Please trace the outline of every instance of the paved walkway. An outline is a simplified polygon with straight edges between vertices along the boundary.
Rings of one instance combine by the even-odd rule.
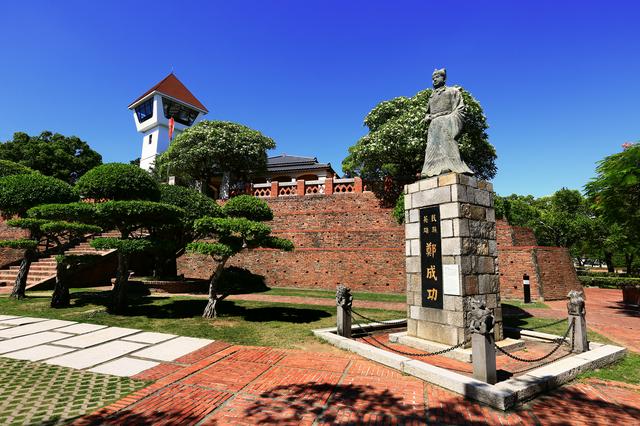
[[[212,345],[193,355],[191,365],[184,367],[157,367],[134,377],[145,379],[158,379],[154,384],[75,422],[75,426],[96,424],[177,425],[244,425],[267,424],[290,425],[417,424],[503,425],[507,424],[546,425],[635,425],[640,417],[640,388],[621,384],[592,381],[567,386],[514,412],[503,413],[464,399],[460,396],[351,354],[328,355],[308,352],[257,347],[226,346],[216,341],[217,349]]]
[[[213,340],[189,337],[183,337],[164,333],[146,332],[134,329],[49,319],[0,315],[0,357],[31,361],[42,361],[48,364],[93,372],[125,377],[129,377],[167,362],[176,361],[192,352],[212,344]]]
[[[640,352],[640,309],[627,307],[622,302],[622,291],[618,289],[585,288],[587,319],[588,327],[635,352]],[[566,318],[567,314],[566,301],[545,302],[551,309],[526,309],[526,311],[537,317],[556,318]]]

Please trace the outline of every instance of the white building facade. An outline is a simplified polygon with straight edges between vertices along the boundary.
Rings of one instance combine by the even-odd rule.
[[[174,122],[173,139],[185,129],[200,121],[208,112],[205,106],[171,73],[161,81],[131,103],[128,108],[133,111],[133,115],[137,131],[142,134],[142,147],[140,161],[140,167],[149,172],[154,166],[156,157],[167,149],[170,143],[169,132],[170,121],[172,117]]]

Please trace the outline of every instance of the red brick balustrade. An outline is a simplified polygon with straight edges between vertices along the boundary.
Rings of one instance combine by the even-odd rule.
[[[308,181],[298,180],[295,182],[283,182],[273,181],[269,183],[253,184],[249,193],[261,198],[273,198],[294,196],[317,195],[323,195],[360,193],[364,193],[364,187],[361,177],[338,179],[328,178],[323,181],[319,180]]]

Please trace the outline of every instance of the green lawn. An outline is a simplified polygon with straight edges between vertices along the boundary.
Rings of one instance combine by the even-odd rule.
[[[527,308],[550,309],[547,305],[541,302],[537,302],[537,301],[529,303],[524,303],[523,301],[514,299],[502,299],[502,306],[507,305],[512,307],[521,308]]]
[[[0,297],[0,313],[7,314],[52,318],[139,329],[220,340],[236,344],[266,346],[288,348],[303,348],[312,343],[317,344],[318,340],[313,335],[311,330],[319,328],[336,326],[336,308],[331,307],[245,301],[225,301],[221,303],[219,310],[220,317],[216,319],[205,319],[200,316],[206,304],[206,299],[186,296],[139,296],[131,298],[130,315],[112,315],[107,313],[105,308],[108,292],[74,289],[71,294],[73,306],[63,309],[53,309],[49,307],[50,292],[31,293],[25,300],[20,301],[4,296]],[[402,318],[402,313],[382,310],[360,309],[363,314],[373,318],[383,320]]]
[[[323,290],[313,290],[289,288],[270,288],[269,290],[259,294],[279,296],[294,296],[311,297],[332,299],[335,298],[335,291]],[[374,293],[364,292],[352,292],[355,300],[377,301],[386,302],[406,302],[406,294],[400,294]]]
[[[597,378],[603,380],[609,380],[623,382],[633,384],[640,384],[640,354],[629,351],[625,358],[612,365],[608,366],[604,368],[584,373],[579,376],[580,379],[589,378]]]

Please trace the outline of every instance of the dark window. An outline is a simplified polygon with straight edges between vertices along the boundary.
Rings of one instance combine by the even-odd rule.
[[[175,121],[179,123],[187,126],[191,126],[198,115],[197,111],[178,103],[166,98],[162,98],[163,102],[163,106],[164,114],[167,119],[173,117]]]
[[[152,138],[153,134],[150,134],[149,136],[148,143],[151,144],[152,142]]]
[[[136,113],[139,121],[141,123],[153,117],[153,98],[152,98],[135,108]]]

